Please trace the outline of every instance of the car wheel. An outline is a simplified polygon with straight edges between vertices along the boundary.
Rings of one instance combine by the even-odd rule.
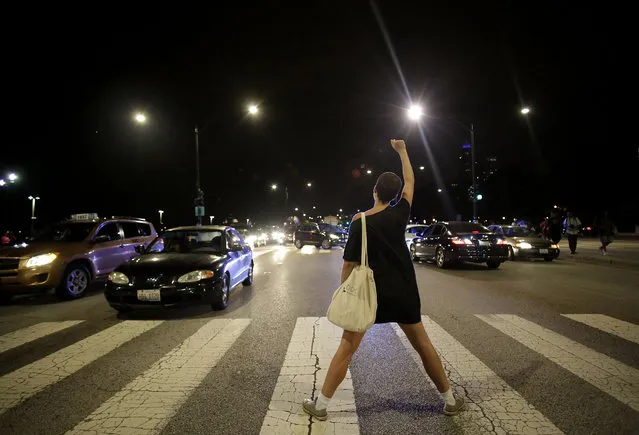
[[[328,239],[324,240],[323,240],[321,244],[321,248],[326,249],[326,250],[331,249],[331,245],[330,240],[326,240]]]
[[[416,249],[414,245],[410,245],[409,252],[410,250],[410,256],[412,261],[419,261],[419,259],[416,254]]]
[[[298,239],[298,240],[295,241],[295,247],[298,249],[302,249],[303,245],[302,241]]]
[[[90,273],[85,266],[79,263],[72,263],[67,268],[64,273],[61,281],[56,290],[57,298],[64,300],[80,298],[84,296],[91,282],[91,277]]]
[[[547,262],[551,262],[555,259],[551,257],[544,257],[544,260]]]
[[[249,269],[247,277],[243,282],[244,287],[245,286],[249,286],[253,284],[253,281],[254,265],[252,261]]]
[[[500,261],[494,260],[490,260],[488,261],[487,262],[487,267],[490,269],[496,269],[500,267],[501,263]]]
[[[228,306],[229,300],[229,280],[228,276],[225,276],[219,289],[214,290],[214,294],[213,299],[211,306],[213,310],[224,310]]]
[[[508,250],[508,260],[511,261],[515,261],[516,259],[513,248],[511,247],[509,247]]]
[[[445,255],[443,248],[439,247],[438,247],[436,251],[435,260],[437,267],[442,269],[447,268],[449,264],[446,262]]]

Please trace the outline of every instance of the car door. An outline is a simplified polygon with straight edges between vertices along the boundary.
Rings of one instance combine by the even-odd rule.
[[[238,283],[243,271],[243,251],[237,249],[237,241],[233,236],[231,230],[227,230],[225,234],[227,253],[229,260],[227,264],[227,271],[229,274],[231,283],[230,284],[231,288],[234,287]]]
[[[426,242],[425,255],[428,258],[434,258],[436,249],[441,242],[442,237],[444,232],[444,228],[442,224],[437,224],[430,233],[425,239]]]
[[[324,238],[324,236],[320,228],[317,224],[315,224],[310,227],[312,228],[311,235],[311,240],[312,244],[319,245],[321,244]]]
[[[242,246],[241,257],[242,272],[241,275],[242,280],[247,277],[249,268],[250,268],[252,260],[252,251],[250,247],[243,238],[239,232],[234,229],[231,230],[231,235],[233,243],[237,243],[237,245]]]
[[[146,238],[140,233],[140,229],[138,223],[134,222],[126,221],[120,221],[119,223],[123,231],[124,237],[123,243],[124,247],[124,251],[123,255],[127,261],[137,256],[136,247],[142,245],[146,246]]]
[[[430,235],[435,226],[430,226],[425,229],[420,235],[416,237],[415,241],[415,245],[416,253],[419,257],[428,257],[428,252],[427,239]]]
[[[97,230],[92,239],[93,247],[90,256],[92,258],[97,275],[101,275],[108,274],[127,259],[125,248],[123,241],[123,235],[120,227],[117,222],[111,221],[102,224]]]

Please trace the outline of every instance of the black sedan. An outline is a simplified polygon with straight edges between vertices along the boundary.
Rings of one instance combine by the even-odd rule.
[[[146,250],[140,248],[140,256],[121,265],[109,275],[105,293],[106,299],[112,307],[119,311],[127,311],[138,308],[165,307],[188,302],[209,303],[215,311],[227,308],[230,291],[239,284],[252,285],[254,266],[251,249],[234,228],[213,226],[179,227],[167,231],[153,241]]]
[[[415,260],[424,259],[428,261],[434,261],[439,268],[446,268],[456,263],[463,262],[486,263],[488,268],[495,269],[499,267],[501,263],[508,259],[508,244],[502,239],[498,237],[487,228],[479,224],[467,222],[440,222],[430,226],[422,235],[414,240],[415,249],[414,254]]]

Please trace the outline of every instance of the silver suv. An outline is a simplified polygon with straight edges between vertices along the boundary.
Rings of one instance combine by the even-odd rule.
[[[110,219],[100,219],[95,215],[84,214],[52,225],[29,242],[11,247],[0,248],[0,301],[8,301],[16,294],[43,291],[53,288],[60,299],[71,299],[83,297],[92,280],[106,276],[121,264],[138,255],[135,249],[139,246],[148,246],[157,236],[156,230],[151,223],[141,219],[134,218],[114,217]]]

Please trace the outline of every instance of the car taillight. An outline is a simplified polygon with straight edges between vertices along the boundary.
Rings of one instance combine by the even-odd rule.
[[[471,240],[469,239],[454,238],[450,240],[453,242],[452,243],[456,245],[471,245],[473,244]]]

